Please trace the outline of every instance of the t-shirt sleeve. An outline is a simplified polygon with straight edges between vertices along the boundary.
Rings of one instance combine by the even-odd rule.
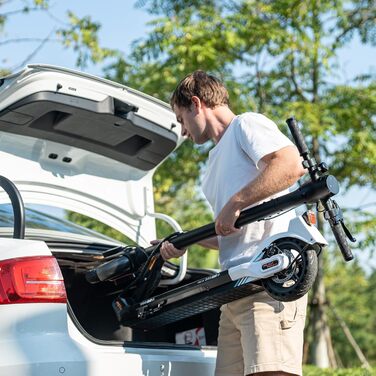
[[[293,145],[293,143],[282,133],[274,122],[263,115],[259,114],[253,114],[255,115],[246,114],[240,121],[237,131],[237,137],[242,149],[252,160],[255,164],[257,168],[259,168],[258,163],[264,156],[277,151],[287,146]]]

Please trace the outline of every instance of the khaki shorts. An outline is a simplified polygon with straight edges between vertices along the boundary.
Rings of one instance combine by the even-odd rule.
[[[218,352],[215,376],[241,376],[259,372],[282,371],[298,375],[302,375],[303,335],[306,313],[307,295],[294,302],[280,302],[273,299],[265,291],[221,306],[221,313],[218,342]]]

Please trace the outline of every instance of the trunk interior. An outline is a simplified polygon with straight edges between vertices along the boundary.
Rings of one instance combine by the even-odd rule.
[[[124,326],[119,323],[112,308],[112,302],[122,291],[124,284],[107,281],[95,284],[91,284],[86,281],[85,275],[87,271],[100,264],[97,257],[110,247],[95,245],[77,245],[52,242],[48,244],[57,259],[63,274],[69,303],[74,315],[79,323],[88,334],[98,340],[129,342],[139,345],[143,343],[158,345],[171,345],[176,344],[176,334],[199,328],[204,328],[206,346],[216,346],[217,342],[219,315],[219,309],[215,309],[160,327],[146,330]],[[178,285],[159,287],[153,295],[159,294],[202,278],[212,275],[214,271],[199,269],[189,269],[184,280]]]

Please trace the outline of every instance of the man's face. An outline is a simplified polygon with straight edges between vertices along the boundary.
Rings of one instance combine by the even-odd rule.
[[[193,102],[190,108],[174,106],[174,111],[176,115],[178,121],[181,125],[181,134],[188,137],[194,142],[198,144],[202,144],[208,140],[209,138],[206,133],[206,121],[203,113],[200,107],[199,107]]]

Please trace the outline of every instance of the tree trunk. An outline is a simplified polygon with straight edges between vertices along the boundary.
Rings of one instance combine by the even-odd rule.
[[[335,308],[331,305],[328,305],[331,310],[333,313],[336,319],[339,323],[346,337],[356,353],[363,367],[371,371],[371,367],[361,349],[352,335],[350,330],[346,323],[337,312]]]
[[[331,339],[330,329],[327,318],[325,300],[326,302],[326,295],[324,282],[323,278],[324,262],[323,254],[319,259],[319,270],[317,278],[313,287],[313,295],[310,303],[311,311],[311,320],[309,324],[311,326],[312,334],[312,339],[309,362],[321,368],[337,368],[337,363]]]
[[[326,295],[324,281],[324,256],[322,253],[319,258],[319,268],[317,277],[313,287],[313,292],[310,304],[311,312],[309,325],[311,326],[312,340],[309,358],[309,363],[313,364],[321,368],[337,368],[337,364],[331,340],[330,329],[327,318],[326,309]],[[317,162],[320,163],[319,147],[318,142],[315,138],[313,141],[313,155]],[[323,232],[323,218],[322,213],[318,213],[318,228],[321,233]]]

